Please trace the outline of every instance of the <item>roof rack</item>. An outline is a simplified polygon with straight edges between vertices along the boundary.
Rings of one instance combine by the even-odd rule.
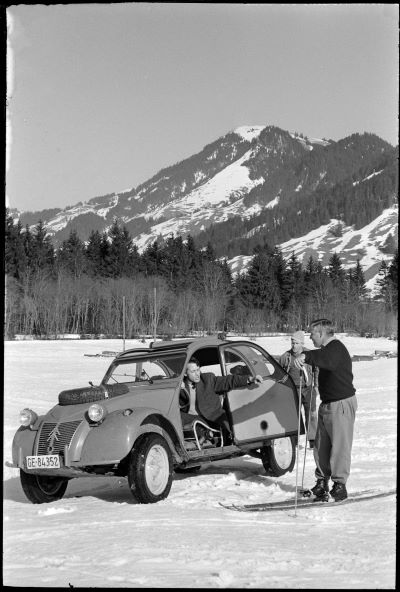
[[[171,348],[175,348],[183,346],[186,346],[192,343],[196,339],[192,339],[177,341],[167,340],[169,341],[150,342],[149,347],[151,349]]]

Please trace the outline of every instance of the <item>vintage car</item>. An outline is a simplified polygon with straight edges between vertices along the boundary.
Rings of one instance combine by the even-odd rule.
[[[114,358],[100,385],[63,391],[58,396],[58,404],[44,415],[39,416],[29,408],[20,413],[21,426],[15,434],[12,447],[13,467],[19,468],[22,487],[31,503],[45,503],[63,498],[69,479],[92,476],[126,476],[133,496],[140,503],[154,503],[167,497],[170,491],[174,472],[191,472],[210,462],[247,455],[259,458],[268,474],[279,477],[294,468],[296,454],[297,433],[304,433],[303,420],[299,419],[298,394],[292,379],[272,356],[255,342],[212,338],[152,342],[149,347],[125,350]],[[233,441],[224,444],[222,432],[211,427],[200,417],[184,428],[181,417],[182,397],[182,383],[187,363],[192,356],[196,356],[203,372],[211,372],[218,376],[233,374],[261,375],[263,383],[231,390],[220,396],[222,406],[229,418]]]

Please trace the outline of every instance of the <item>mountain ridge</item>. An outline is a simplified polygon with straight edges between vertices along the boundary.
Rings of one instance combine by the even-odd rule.
[[[374,134],[353,134],[338,141],[312,138],[271,126],[241,126],[208,144],[200,151],[179,162],[164,168],[135,188],[91,198],[72,206],[25,213],[11,210],[12,216],[31,227],[41,219],[55,244],[60,244],[74,230],[86,241],[93,230],[106,231],[116,218],[125,225],[140,252],[156,240],[162,241],[172,234],[193,235],[203,247],[209,242],[220,245],[218,255],[226,257],[233,271],[233,259],[250,255],[254,244],[268,241],[303,254],[303,263],[308,251],[299,247],[313,230],[325,227],[326,245],[331,244],[332,228],[341,226],[346,234],[357,236],[357,226],[366,227],[381,216],[384,211],[391,209],[387,224],[375,238],[375,243],[368,246],[368,264],[365,255],[366,246],[360,246],[360,259],[365,259],[365,271],[392,254],[379,251],[384,242],[397,243],[397,169],[398,150]],[[358,245],[354,244],[350,250],[343,242],[340,255],[348,267],[353,260]],[[315,251],[320,254],[326,251],[325,247]]]

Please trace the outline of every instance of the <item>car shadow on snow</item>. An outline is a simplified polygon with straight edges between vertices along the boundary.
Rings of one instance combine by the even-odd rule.
[[[130,493],[128,484],[126,479],[109,477],[90,477],[83,479],[72,479],[69,483],[65,494],[61,501],[76,498],[94,497],[104,501],[135,504],[136,502]],[[26,504],[31,504],[24,494],[19,477],[15,477],[4,481],[3,490],[3,500]]]
[[[215,476],[219,475],[224,476],[232,475],[236,481],[245,481],[249,483],[254,483],[264,487],[278,486],[284,492],[295,493],[295,485],[282,482],[283,477],[275,477],[267,475],[262,465],[252,460],[248,461],[244,459],[230,459],[211,463],[200,468],[197,472],[179,473],[175,473],[174,480],[194,479],[195,477]]]
[[[203,466],[195,472],[179,473],[175,472],[173,477],[175,481],[190,480],[195,481],[206,477],[217,476],[226,477],[230,475],[238,482],[244,481],[248,483],[253,483],[266,488],[278,486],[284,492],[295,493],[295,485],[283,482],[285,478],[267,476],[262,466],[253,460],[247,460],[243,459],[231,459],[214,462]],[[130,493],[127,479],[122,477],[89,477],[82,479],[72,479],[69,483],[63,500],[78,498],[84,498],[93,497],[106,502],[130,504],[134,505],[138,504]],[[26,504],[32,503],[25,496],[18,476],[4,481],[3,494],[3,499]],[[221,488],[227,484],[225,480],[221,484]]]
[[[8,479],[3,482],[3,500],[8,500],[17,502],[21,503],[25,503],[29,504],[30,503],[25,496],[24,492],[23,492],[19,477],[18,477]]]

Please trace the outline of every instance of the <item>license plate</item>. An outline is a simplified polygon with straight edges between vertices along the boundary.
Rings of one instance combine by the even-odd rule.
[[[37,456],[26,456],[26,465],[28,469],[51,469],[60,468],[60,459],[59,455],[41,455]]]

